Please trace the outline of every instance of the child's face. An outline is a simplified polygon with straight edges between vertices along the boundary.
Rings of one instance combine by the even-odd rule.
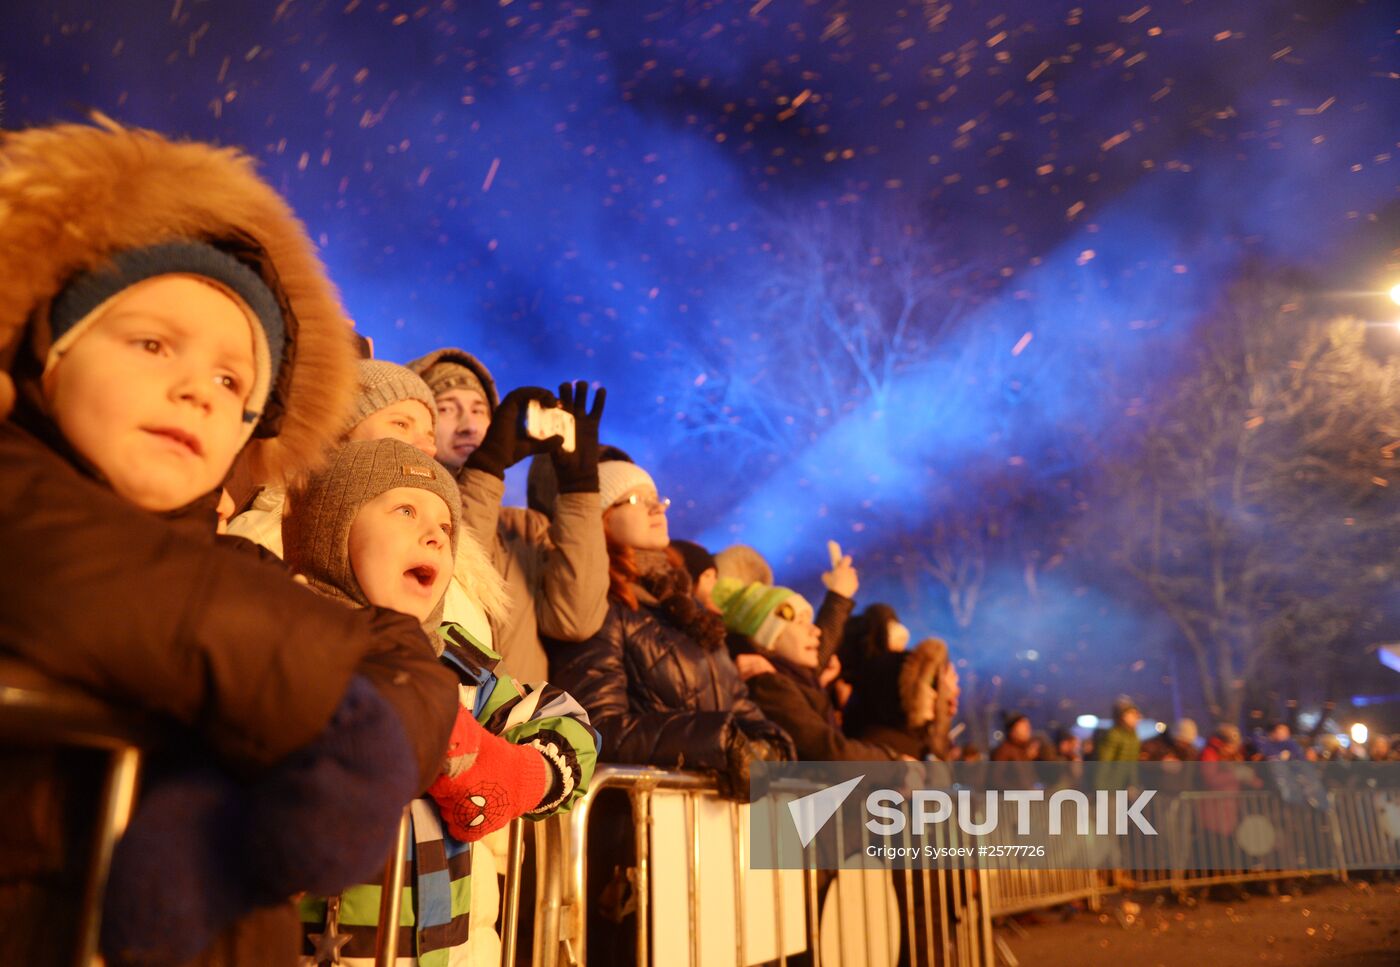
[[[435,435],[437,460],[455,470],[461,468],[470,454],[481,444],[491,420],[490,408],[484,396],[478,391],[466,389],[452,389],[435,396],[437,412]]]
[[[114,298],[46,376],[45,387],[58,428],[76,451],[100,472],[119,496],[146,510],[160,512],[177,509],[221,486],[248,435],[243,416],[255,375],[252,331],[243,307],[220,289],[189,276],[157,277],[128,288]]]
[[[788,620],[774,643],[774,650],[783,658],[801,667],[816,669],[819,661],[820,631],[812,622],[803,620]],[[786,605],[779,605],[780,609]]]
[[[438,495],[417,488],[401,487],[387,491],[363,505],[351,527],[348,546],[350,566],[369,603],[409,614],[421,622],[429,618],[446,591],[453,569],[451,542],[452,521],[448,507]]]
[[[371,414],[355,426],[348,436],[348,441],[370,441],[382,439],[397,439],[417,448],[429,457],[435,457],[435,449],[433,416],[425,404],[417,400],[402,400],[389,405]]]

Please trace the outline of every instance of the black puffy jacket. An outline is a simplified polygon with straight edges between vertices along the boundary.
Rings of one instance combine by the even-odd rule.
[[[726,752],[736,727],[750,737],[769,739],[791,759],[796,757],[792,741],[781,728],[766,718],[750,697],[725,649],[707,650],[658,611],[645,605],[636,610],[613,599],[602,628],[591,640],[576,644],[550,644],[550,683],[570,693],[584,706],[603,741],[599,761],[721,771],[726,767]]]

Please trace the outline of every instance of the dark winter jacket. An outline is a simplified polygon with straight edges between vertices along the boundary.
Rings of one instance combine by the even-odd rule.
[[[821,631],[818,663],[816,669],[810,673],[814,679],[827,665],[831,657],[841,646],[847,625],[854,608],[854,600],[828,590],[815,614],[814,623]]]
[[[456,706],[456,681],[439,663],[415,619],[387,610],[350,611],[295,584],[277,562],[261,558],[247,541],[215,538],[212,503],[167,520],[134,508],[77,470],[11,421],[0,425],[0,636],[0,648],[56,679],[78,685],[121,707],[143,710],[163,719],[176,743],[207,742],[212,760],[250,776],[316,738],[340,700],[353,673],[362,672],[394,707],[414,748],[423,788],[439,769]],[[41,770],[24,790],[6,780],[5,808],[22,815],[35,805],[93,796],[93,771],[58,760],[59,772]],[[12,869],[0,857],[0,883],[62,878],[85,831],[47,827],[49,841],[32,844],[38,865]],[[295,954],[295,932],[276,927],[269,936],[294,938],[287,955]],[[254,936],[226,940],[235,947],[258,946]],[[249,922],[272,928],[273,920],[261,914]],[[8,826],[21,822],[13,813],[0,818]]]
[[[1168,735],[1161,735],[1140,744],[1140,757],[1142,761],[1164,761],[1170,759],[1184,762],[1197,760],[1200,754],[1194,744],[1173,738]]]
[[[123,501],[90,473],[48,422],[37,376],[51,339],[42,309],[75,273],[93,269],[117,252],[185,238],[219,244],[259,272],[278,297],[286,329],[285,358],[257,432],[242,453],[258,479],[274,481],[309,471],[343,430],[355,386],[351,329],[303,228],[278,194],[256,177],[251,159],[231,149],[177,142],[108,124],[103,128],[74,125],[4,134],[0,150],[0,417],[0,520],[0,650],[58,681],[77,686],[120,708],[145,713],[159,722],[166,743],[230,773],[251,777],[321,736],[354,674],[364,675],[398,714],[424,787],[437,772],[457,708],[456,685],[413,618],[387,611],[351,612],[296,585],[282,568],[214,535],[214,494],[169,516],[147,513]],[[0,826],[26,835],[25,850],[0,849],[0,963],[55,963],[73,933],[54,926],[81,898],[81,871],[89,828],[67,820],[93,801],[102,775],[89,756],[22,749],[7,756],[0,799]],[[287,905],[258,911],[228,929],[203,959],[207,963],[292,964],[296,956],[295,912]],[[156,752],[147,775],[159,774],[164,753]],[[39,909],[49,923],[25,915]]]
[[[600,761],[719,771],[726,768],[726,752],[737,728],[748,736],[766,738],[791,758],[795,757],[791,739],[762,713],[750,696],[725,648],[707,649],[669,621],[660,609],[643,605],[635,610],[613,599],[600,633],[582,644],[549,645],[550,683],[572,694],[587,710],[592,725],[603,736]]]
[[[833,725],[831,703],[826,691],[813,682],[805,681],[810,670],[795,666],[775,654],[764,655],[777,670],[751,677],[745,683],[752,698],[767,717],[786,731],[793,739],[799,759],[811,761],[883,761],[897,758],[895,751],[881,743],[850,738]]]
[[[945,761],[951,753],[949,734],[956,706],[955,695],[941,695],[937,690],[949,661],[947,646],[941,639],[927,639],[911,650],[897,653],[874,651],[864,661],[861,682],[846,709],[845,730],[846,734],[893,747],[898,753],[921,760],[929,757]]]

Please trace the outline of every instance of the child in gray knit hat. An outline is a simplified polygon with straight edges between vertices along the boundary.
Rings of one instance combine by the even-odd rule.
[[[411,808],[415,844],[412,906],[424,920],[415,924],[417,954],[469,944],[468,924],[493,924],[494,917],[472,902],[470,887],[450,883],[470,879],[470,856],[444,866],[446,858],[468,853],[472,843],[520,815],[538,819],[569,808],[588,786],[599,742],[585,712],[569,695],[550,686],[520,686],[496,666],[500,657],[455,623],[440,623],[456,543],[460,538],[460,497],[450,471],[399,439],[349,442],[332,456],[330,466],[292,493],[291,511],[283,522],[286,560],[316,591],[355,606],[390,608],[410,614],[434,632],[443,662],[459,675],[463,703],[440,776]],[[373,957],[378,883],[349,888],[340,898],[304,900],[301,911],[310,954],[321,949],[327,937],[347,939],[341,957]]]
[[[413,446],[431,458],[434,454],[435,400],[427,384],[411,369],[383,360],[365,359],[358,361],[358,392],[342,438],[347,442],[395,439]],[[467,627],[474,637],[489,647],[494,644],[493,621],[504,621],[509,609],[505,586],[477,539],[468,532],[458,537],[456,555],[443,608],[447,619]],[[288,509],[285,488],[266,488],[257,494],[251,507],[228,522],[228,533],[252,540],[282,557],[282,520]],[[451,498],[460,506],[460,497]]]
[[[342,436],[343,440],[366,440],[394,438],[418,447],[431,457],[434,451],[433,434],[435,411],[433,396],[426,383],[411,370],[383,360],[363,359],[358,361],[358,388],[353,407]],[[282,487],[265,487],[255,496],[252,506],[229,521],[227,533],[249,539],[282,557],[282,519],[286,510],[286,489]]]

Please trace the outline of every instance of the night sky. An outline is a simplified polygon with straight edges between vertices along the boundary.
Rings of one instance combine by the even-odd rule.
[[[259,3],[22,1],[0,11],[5,127],[78,119],[94,108],[123,122],[247,148],[308,224],[359,328],[397,362],[446,344],[481,355],[504,387],[585,377],[610,389],[603,437],[629,451],[674,501],[671,532],[718,548],[742,539],[770,556],[782,580],[815,596],[830,537],[864,563],[862,599],[894,602],[916,635],[940,633],[976,668],[1007,677],[1010,700],[1064,719],[1131,689],[1167,718],[1172,628],[1148,604],[1123,595],[1079,534],[1100,461],[1135,446],[1141,399],[1190,370],[1197,327],[1247,258],[1294,267],[1336,293],[1366,292],[1400,279],[1400,34],[1394,5],[1356,0],[1195,2],[762,0],[734,3],[304,0]],[[978,616],[962,629],[931,579],[912,577],[897,545],[943,520],[992,512],[1043,550],[1036,608],[1026,608],[1020,560],[991,561]],[[1338,295],[1339,310],[1374,314],[1380,303]],[[904,309],[907,323],[894,338],[886,323]]]

